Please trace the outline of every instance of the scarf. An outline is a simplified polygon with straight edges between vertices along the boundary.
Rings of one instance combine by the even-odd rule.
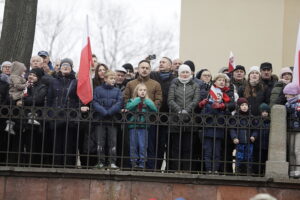
[[[252,81],[254,80],[249,80],[250,85],[253,86],[253,87],[258,85],[259,81],[260,80]]]
[[[183,78],[178,77],[178,79],[181,83],[186,84],[192,79],[192,74],[191,76],[185,79]]]
[[[161,79],[163,80],[163,81],[168,79],[171,75],[171,72],[160,72],[160,74],[159,74]]]

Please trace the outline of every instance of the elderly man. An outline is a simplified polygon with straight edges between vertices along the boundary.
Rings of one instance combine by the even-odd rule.
[[[183,61],[178,58],[176,59],[174,59],[172,63],[172,67],[171,68],[174,76],[177,77],[178,75],[178,69],[181,64],[183,64]]]
[[[1,69],[2,73],[8,75],[9,76],[11,72],[11,69],[12,63],[8,61],[4,61],[1,65]]]
[[[118,67],[115,69],[116,75],[116,84],[115,82],[116,87],[120,89],[123,92],[126,86],[126,82],[127,83],[125,79],[125,76],[127,72],[125,68],[123,67]]]
[[[231,83],[235,86],[237,91],[240,89],[238,88],[244,87],[246,83],[246,78],[245,80],[246,72],[245,67],[241,65],[237,65],[233,71],[232,73],[233,73],[231,80]]]

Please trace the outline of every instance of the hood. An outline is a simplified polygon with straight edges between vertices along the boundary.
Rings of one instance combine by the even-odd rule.
[[[11,75],[16,75],[21,76],[24,71],[26,71],[26,67],[23,63],[16,61],[14,61],[11,67]]]

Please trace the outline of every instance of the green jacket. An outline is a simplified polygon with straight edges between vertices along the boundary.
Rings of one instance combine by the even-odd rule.
[[[137,122],[139,123],[135,124],[130,123],[128,127],[130,128],[128,129],[135,128],[147,128],[147,126],[146,124],[142,124],[146,122],[145,116],[147,115],[147,112],[156,112],[158,111],[155,105],[151,99],[147,98],[142,101],[140,97],[137,97],[133,99],[130,99],[126,105],[126,109],[130,111],[137,112],[136,114],[132,115],[129,119],[130,122]]]

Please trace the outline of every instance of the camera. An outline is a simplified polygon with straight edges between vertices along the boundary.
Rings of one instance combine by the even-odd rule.
[[[150,55],[146,58],[149,60],[155,60],[156,59],[156,55],[154,54],[152,55]]]

